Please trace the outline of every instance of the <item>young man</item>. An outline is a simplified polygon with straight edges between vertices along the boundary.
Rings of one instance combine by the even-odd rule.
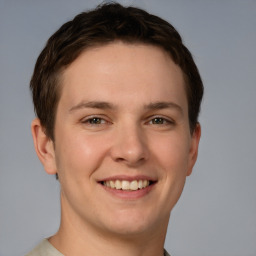
[[[180,196],[187,176],[191,174],[197,156],[200,133],[198,118],[203,91],[202,81],[190,53],[184,45],[177,31],[167,22],[142,10],[130,7],[126,8],[118,4],[105,4],[92,11],[83,13],[61,27],[49,40],[37,61],[31,83],[31,87],[37,118],[32,123],[32,131],[36,153],[48,174],[56,174],[61,186],[61,224],[57,233],[44,241],[27,255],[57,255],[78,256],[82,255],[155,256],[169,255],[164,250],[164,244],[170,213]]]

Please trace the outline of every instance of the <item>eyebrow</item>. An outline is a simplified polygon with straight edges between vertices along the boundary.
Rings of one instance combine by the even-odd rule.
[[[82,102],[74,106],[69,109],[69,112],[73,112],[72,111],[81,109],[85,108],[89,108],[104,109],[115,109],[115,106],[112,104],[107,102],[95,101],[92,101],[88,102]]]
[[[84,101],[74,106],[69,109],[69,112],[73,112],[73,111],[86,108],[105,109],[116,109],[116,106],[108,102],[100,101],[96,101],[84,102]],[[173,102],[155,102],[144,106],[144,109],[151,111],[153,110],[157,110],[164,109],[173,108],[180,112],[182,114],[183,114],[183,110],[182,107],[177,104]]]
[[[157,110],[164,109],[173,108],[180,112],[182,114],[183,114],[183,110],[181,106],[173,102],[154,102],[156,103],[151,103],[147,105],[145,105],[145,109],[150,110]]]

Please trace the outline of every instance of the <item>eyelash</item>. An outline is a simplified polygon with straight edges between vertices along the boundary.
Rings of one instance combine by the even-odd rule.
[[[153,116],[148,123],[152,125],[159,125],[163,126],[162,125],[166,126],[170,125],[174,125],[175,123],[174,121],[161,116]],[[155,123],[152,122],[159,120],[157,121],[159,122],[160,119],[162,123]]]
[[[104,118],[96,116],[90,116],[92,117],[87,117],[87,118],[82,120],[81,122],[84,124],[87,124],[92,126],[96,125],[100,125],[108,123],[109,122],[104,119]],[[92,123],[95,121],[100,121],[100,123]],[[103,120],[103,124],[102,122]]]
[[[168,119],[164,117],[158,116],[152,116],[154,117],[150,117],[150,120],[145,124],[160,126],[164,126],[173,125],[176,123],[172,120]],[[82,120],[81,123],[86,124],[91,126],[95,126],[104,125],[110,123],[105,119],[101,117],[97,116],[90,116],[92,117],[87,117],[87,118]],[[152,123],[155,122],[157,123]]]

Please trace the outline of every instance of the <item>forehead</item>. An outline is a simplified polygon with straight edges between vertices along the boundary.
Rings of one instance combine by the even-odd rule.
[[[160,48],[155,46],[142,44],[131,44],[120,42],[114,42],[110,44],[87,49],[72,63],[66,69],[62,75],[62,93],[61,98],[68,99],[76,102],[85,98],[96,97],[103,101],[107,97],[125,97],[134,100],[136,96],[142,94],[146,100],[157,101],[159,97],[166,98],[165,100],[170,100],[170,97],[175,98],[186,97],[184,77],[180,67],[174,63],[168,53]]]

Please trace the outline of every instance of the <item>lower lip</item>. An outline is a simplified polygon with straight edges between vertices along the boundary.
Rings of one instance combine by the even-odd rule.
[[[119,190],[108,187],[101,184],[100,184],[104,189],[104,190],[108,192],[114,196],[122,199],[131,200],[135,200],[143,197],[147,195],[153,188],[155,184],[156,183],[154,183],[145,188],[133,191],[129,190]]]

